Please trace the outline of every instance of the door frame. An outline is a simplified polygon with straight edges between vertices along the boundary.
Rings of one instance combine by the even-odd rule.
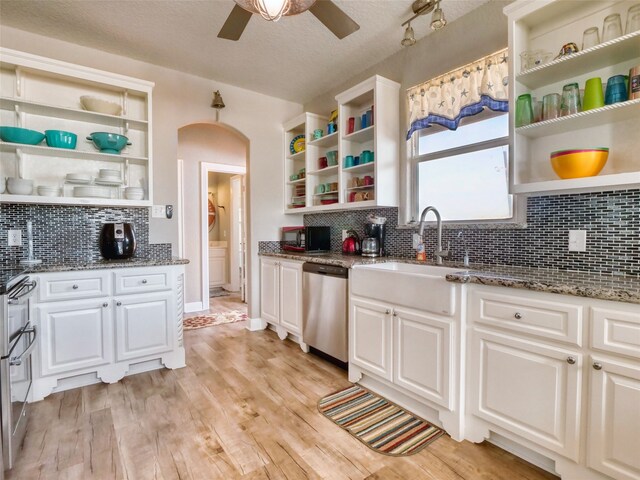
[[[241,166],[215,163],[201,162],[200,175],[200,215],[201,235],[200,239],[201,245],[201,280],[202,310],[207,310],[209,301],[209,269],[208,271],[209,256],[208,252],[209,248],[209,243],[208,238],[209,234],[208,227],[208,207],[207,203],[208,197],[208,176],[209,172],[218,173],[225,173],[241,175],[246,175],[246,166]]]

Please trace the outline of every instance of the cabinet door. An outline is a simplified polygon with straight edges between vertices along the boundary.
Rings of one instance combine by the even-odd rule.
[[[42,375],[56,374],[111,363],[113,355],[113,332],[112,309],[109,298],[66,302],[60,302],[40,304],[36,308],[36,315],[40,330],[40,366]]]
[[[622,480],[637,480],[640,476],[640,456],[638,452],[638,437],[640,430],[640,365],[636,363],[616,361],[595,356],[592,360],[591,373],[590,429],[588,436],[588,463],[590,467],[614,478]],[[594,364],[602,369],[598,370],[593,368]]]
[[[383,304],[352,298],[350,304],[349,338],[350,346],[349,350],[350,362],[368,371],[391,381],[393,377],[391,362],[392,362],[392,328],[390,308]]]
[[[270,259],[263,258],[261,261],[261,288],[260,292],[261,306],[261,317],[264,321],[275,324],[279,324],[280,313],[279,308],[280,301],[279,284],[279,269],[278,262]]]
[[[121,296],[116,299],[116,360],[120,361],[143,357],[172,350],[174,346],[176,313],[173,292],[161,292],[157,293]]]
[[[510,335],[503,335],[480,329],[474,329],[472,333],[472,353],[470,357],[470,408],[473,414],[573,460],[578,461],[580,431],[581,389],[581,355],[568,349],[553,347],[538,341]]]
[[[280,262],[280,324],[293,333],[301,333],[302,327],[302,265],[298,263],[284,262]]]
[[[423,397],[447,408],[451,408],[450,401],[451,343],[451,322],[418,312],[395,308],[392,313],[395,331],[394,340],[395,363],[394,368],[394,383]]]
[[[225,271],[225,265],[226,261],[225,258],[215,257],[209,257],[209,286],[220,286],[226,284]]]

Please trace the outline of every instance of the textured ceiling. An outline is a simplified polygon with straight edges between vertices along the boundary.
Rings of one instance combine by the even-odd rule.
[[[360,30],[342,40],[338,39],[309,12],[281,19],[278,23],[267,22],[257,15],[252,17],[241,39],[237,42],[217,38],[217,34],[235,4],[231,0],[0,0],[0,22],[5,25],[182,71],[289,100],[302,103],[371,66],[402,48],[400,44],[403,34],[400,24],[410,16],[411,0],[335,0],[337,4],[361,26]],[[442,0],[442,7],[449,23],[489,0]],[[430,15],[419,18],[412,23],[417,39],[429,34],[438,35],[429,29]]]

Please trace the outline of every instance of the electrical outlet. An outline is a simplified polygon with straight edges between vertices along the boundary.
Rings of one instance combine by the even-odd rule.
[[[153,205],[152,208],[152,218],[166,218],[166,209],[164,205]]]
[[[586,230],[569,230],[569,238],[568,247],[569,251],[578,252],[586,252]]]
[[[347,229],[343,229],[342,232],[342,241],[343,241],[347,238],[348,234],[348,230]]]
[[[22,234],[21,230],[17,229],[19,230],[9,230],[8,233],[8,246],[21,246],[22,244]]]
[[[422,243],[422,238],[419,234],[415,233],[414,232],[412,239],[412,245],[413,249],[417,249],[419,244]]]

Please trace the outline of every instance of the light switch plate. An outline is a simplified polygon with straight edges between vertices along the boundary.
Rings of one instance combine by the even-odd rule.
[[[569,240],[568,247],[569,251],[578,252],[586,252],[586,230],[569,230]]]
[[[165,205],[153,205],[152,208],[152,218],[166,218],[166,209]]]
[[[22,244],[22,234],[21,230],[17,229],[15,230],[9,230],[8,232],[8,236],[7,245],[10,246],[21,246]]]

